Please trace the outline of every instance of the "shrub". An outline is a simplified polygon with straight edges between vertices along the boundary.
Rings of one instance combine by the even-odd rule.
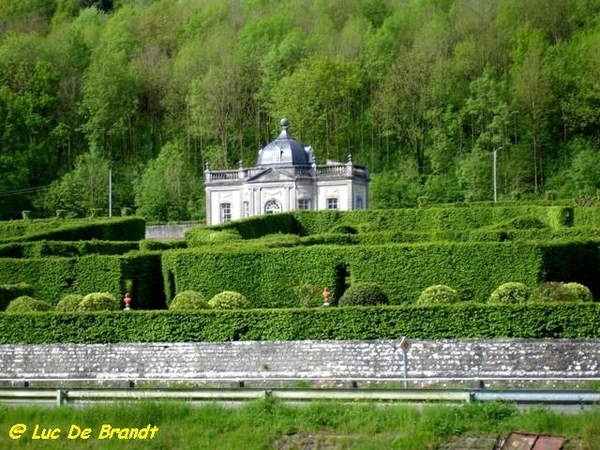
[[[21,296],[29,296],[33,295],[33,288],[29,284],[21,282],[22,283],[10,284],[4,284],[0,285],[0,311],[4,310],[7,307],[11,300],[13,300]]]
[[[591,292],[589,288],[581,284],[575,282],[571,282],[563,285],[563,289],[567,292],[568,296],[573,300],[570,301],[577,301],[590,302],[594,300]]]
[[[79,304],[78,311],[103,311],[120,310],[120,303],[112,294],[104,292],[105,293],[92,293],[85,295]]]
[[[532,295],[532,299],[537,302],[589,302],[593,301],[593,296],[589,288],[581,284],[573,282],[568,283],[558,282],[546,282],[538,285]]]
[[[186,310],[197,310],[208,309],[207,303],[203,295],[196,291],[191,290],[187,290],[176,294],[173,300],[170,304],[168,309],[177,311]]]
[[[73,312],[79,310],[79,305],[83,298],[83,296],[78,294],[67,294],[61,298],[61,300],[57,303],[55,307],[55,311],[60,312]]]
[[[531,300],[535,302],[563,302],[570,301],[568,292],[564,288],[564,282],[558,282],[552,281],[550,282],[544,282],[539,284],[533,291],[531,296]]]
[[[248,300],[241,294],[237,292],[231,291],[224,291],[216,295],[209,300],[208,305],[210,308],[223,310],[246,309],[250,307]]]
[[[299,299],[300,306],[307,308],[321,306],[324,302],[322,293],[322,289],[318,286],[311,284],[306,284],[295,287],[295,291]]]
[[[51,305],[47,302],[35,299],[29,296],[20,296],[10,302],[6,309],[6,312],[14,314],[43,311],[48,311],[51,309]]]
[[[417,305],[426,305],[445,304],[456,303],[460,301],[460,297],[456,290],[446,285],[434,285],[423,290],[417,301]]]
[[[516,282],[509,282],[503,284],[494,290],[491,295],[489,301],[490,303],[503,304],[521,304],[527,302],[530,296],[530,290],[524,283]]]
[[[338,306],[366,306],[385,305],[389,304],[389,299],[383,290],[375,283],[360,282],[350,285],[338,302]]]

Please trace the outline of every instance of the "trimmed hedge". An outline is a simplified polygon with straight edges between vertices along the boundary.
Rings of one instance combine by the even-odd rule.
[[[333,296],[341,295],[340,287],[336,287],[337,273],[337,263],[343,264],[343,253],[324,246],[265,249],[252,248],[242,249],[220,249],[210,248],[166,251],[162,256],[162,266],[167,302],[171,301],[176,291],[194,290],[202,293],[208,299],[223,291],[235,291],[245,296],[253,307],[273,308],[297,306],[297,295],[294,288],[308,283],[320,286],[331,286]]]
[[[0,245],[0,257],[19,258],[36,258],[54,256],[70,257],[83,256],[94,254],[117,255],[140,249],[140,244],[138,241],[101,241],[95,240],[73,242],[69,241],[54,241],[42,240],[31,242],[22,242]]]
[[[463,208],[451,207],[412,208],[388,210],[361,210],[345,212],[333,211],[295,211],[291,213],[297,220],[299,229],[303,235],[316,234],[327,232],[336,226],[341,225],[350,226],[360,231],[372,231],[393,230],[429,232],[451,230],[471,230],[508,222],[515,219],[521,220],[525,218],[534,219],[553,229],[575,226],[600,227],[600,215],[589,219],[589,215],[579,223],[573,207],[563,206],[519,205],[521,206],[474,206]]]
[[[414,339],[572,338],[600,338],[600,303],[571,303],[566,304],[540,304],[496,306],[476,304],[442,305],[427,307],[368,307],[219,311],[210,310],[197,312],[141,311],[61,314],[55,313],[33,313],[20,316],[0,313],[0,344],[91,343],[142,342],[207,342],[249,340],[291,340],[330,339],[347,340],[396,339],[400,336],[409,336]]]
[[[128,288],[133,298],[133,306],[137,309],[166,309],[163,278],[161,271],[161,252],[133,252],[125,255],[92,255],[75,258],[56,257],[19,259],[0,258],[0,283],[8,283],[16,280],[30,284],[33,297],[45,299],[54,306],[65,294],[79,294],[84,295],[95,292],[107,292],[119,299]]]
[[[564,206],[521,205],[517,206],[485,206],[412,208],[388,210],[332,211],[295,211],[288,213],[258,216],[208,227],[199,227],[186,231],[186,240],[189,247],[223,244],[251,239],[256,239],[275,234],[307,236],[324,235],[321,239],[330,240],[332,231],[341,231],[333,235],[346,234],[347,242],[353,244],[380,244],[390,242],[414,242],[443,240],[462,241],[494,241],[538,239],[590,238],[599,237],[600,214],[582,213],[579,208]],[[302,240],[296,243],[302,245],[311,245],[321,243]],[[288,241],[282,245],[290,246]]]
[[[172,298],[176,285],[178,290],[197,290],[209,298],[224,290],[234,290],[246,296],[253,307],[296,307],[294,287],[306,284],[332,287],[332,301],[338,300],[343,289],[344,278],[350,276],[353,282],[370,282],[378,284],[388,296],[391,304],[409,304],[414,302],[426,287],[441,284],[453,286],[463,300],[486,302],[493,291],[507,281],[521,282],[531,287],[548,280],[572,281],[587,285],[597,298],[600,288],[600,253],[597,241],[566,243],[513,242],[394,244],[375,246],[322,246],[267,249],[245,248],[219,251],[215,249],[170,251],[163,254],[162,264],[168,301]]]
[[[145,219],[133,217],[120,217],[120,218],[56,220],[45,220],[0,222],[0,240],[7,243],[12,242],[45,240],[60,241],[79,241],[96,239],[106,241],[138,241],[145,238]]]

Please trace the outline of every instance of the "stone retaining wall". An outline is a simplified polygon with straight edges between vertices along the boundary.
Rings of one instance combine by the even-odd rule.
[[[128,344],[83,345],[77,344],[25,345],[0,345],[0,379],[53,379],[60,378],[105,380],[110,379],[230,379],[234,380],[291,378],[310,379],[377,379],[402,378],[404,373],[403,353],[397,340],[379,340],[375,341],[318,341]],[[600,378],[600,339],[579,340],[428,340],[414,341],[408,353],[408,378],[562,378]]]

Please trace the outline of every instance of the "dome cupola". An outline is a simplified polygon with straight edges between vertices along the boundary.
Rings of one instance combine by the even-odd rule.
[[[280,121],[281,127],[281,131],[277,138],[259,151],[257,166],[283,165],[309,165],[313,163],[312,150],[310,147],[306,147],[293,138],[288,130],[289,124],[288,120],[284,118]]]

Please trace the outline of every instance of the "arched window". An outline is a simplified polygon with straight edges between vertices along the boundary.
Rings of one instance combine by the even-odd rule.
[[[273,213],[277,213],[281,212],[281,207],[279,203],[274,200],[270,200],[266,202],[265,207],[265,213],[269,214]]]

